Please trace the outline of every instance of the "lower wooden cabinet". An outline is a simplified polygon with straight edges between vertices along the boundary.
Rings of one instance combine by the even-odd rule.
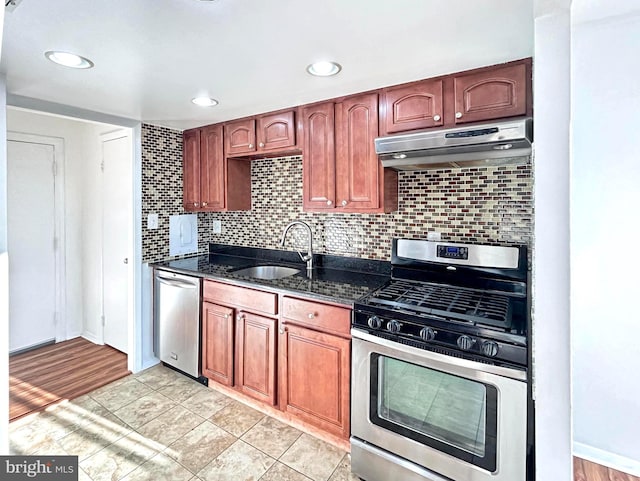
[[[331,433],[347,439],[350,433],[350,340],[336,336],[289,324],[285,324],[280,336],[279,351],[280,386],[279,391],[281,409]]]
[[[222,384],[229,386],[233,385],[234,343],[233,328],[234,322],[232,309],[207,302],[203,302],[202,307],[202,374],[206,377]]]
[[[241,311],[236,315],[236,360],[235,383],[237,389],[247,395],[272,405],[276,405],[276,320]]]
[[[208,280],[203,281],[202,325],[202,373],[205,377],[288,413],[307,423],[346,440],[350,434],[350,372],[351,352],[350,327],[351,309],[345,306],[296,297]]]

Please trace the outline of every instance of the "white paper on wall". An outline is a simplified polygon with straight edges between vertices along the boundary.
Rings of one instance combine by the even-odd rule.
[[[174,215],[170,216],[170,230],[169,234],[170,250],[170,255],[172,256],[196,253],[198,249],[198,238],[197,215],[192,214],[188,215]]]

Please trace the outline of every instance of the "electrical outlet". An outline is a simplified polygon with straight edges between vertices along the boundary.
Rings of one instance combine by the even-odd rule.
[[[441,233],[436,231],[432,231],[427,233],[427,240],[432,241],[440,241],[441,239]]]
[[[159,225],[159,218],[157,213],[153,213],[155,214],[148,214],[147,223],[147,229],[149,230],[158,229]]]
[[[222,225],[221,220],[213,220],[212,223],[212,230],[214,234],[221,234],[222,232]]]

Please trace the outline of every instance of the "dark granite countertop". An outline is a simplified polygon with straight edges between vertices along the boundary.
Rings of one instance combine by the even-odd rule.
[[[296,252],[242,247],[217,244],[210,244],[210,254],[153,263],[153,267],[215,280],[230,281],[238,285],[288,293],[298,294],[317,299],[351,305],[358,299],[368,294],[388,281],[390,274],[390,262],[326,255],[314,255],[314,268],[310,279],[307,275],[306,265],[300,259]],[[297,268],[301,271],[293,276],[272,280],[257,279],[236,274],[239,269],[261,265],[278,265]]]

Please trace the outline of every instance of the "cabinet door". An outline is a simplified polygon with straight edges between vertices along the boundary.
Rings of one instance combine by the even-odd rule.
[[[514,65],[454,77],[455,115],[456,124],[523,115],[527,113],[527,75],[528,67],[526,63]]]
[[[206,302],[203,302],[202,313],[202,372],[204,376],[212,380],[229,386],[233,386],[233,351],[234,347],[233,324],[233,309]]]
[[[223,126],[220,124],[202,128],[200,135],[200,198],[202,210],[220,210],[225,208],[225,196],[226,182],[225,161],[223,153]]]
[[[279,150],[289,147],[296,146],[294,110],[286,112],[259,116],[257,122],[257,138],[259,151],[268,151]]]
[[[443,125],[443,80],[428,80],[410,85],[384,89],[380,104],[380,130],[383,135],[412,130],[434,127]]]
[[[378,94],[367,94],[349,98],[336,105],[336,180],[337,208],[354,209],[377,209],[380,205],[380,188],[382,167],[374,148],[374,140],[378,133]]]
[[[279,354],[280,370],[280,405],[282,409],[329,432],[345,438],[350,434],[349,396],[350,392],[350,340],[287,324],[280,336]]]
[[[335,169],[334,104],[331,102],[318,105],[302,108],[301,113],[303,129],[303,206],[304,210],[327,209],[335,209],[336,174]]]
[[[276,361],[276,320],[240,311],[236,316],[236,358],[235,383],[237,388],[245,394],[272,405],[276,403],[275,379]]]
[[[183,132],[183,206],[186,211],[196,211],[200,209],[200,129],[187,130]]]
[[[255,119],[244,119],[224,124],[225,150],[225,155],[228,156],[251,153],[256,151],[255,132]]]

